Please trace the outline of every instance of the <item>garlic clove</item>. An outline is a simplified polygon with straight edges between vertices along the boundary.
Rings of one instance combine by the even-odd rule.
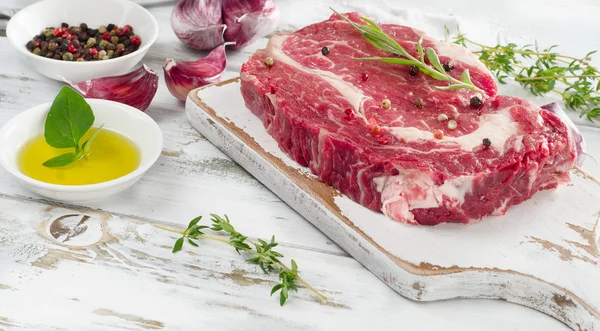
[[[193,62],[177,62],[172,59],[167,59],[163,67],[166,84],[171,94],[181,101],[185,101],[187,96],[190,91],[198,87],[218,82],[226,67],[226,58],[225,47],[232,43],[225,43],[215,48],[205,57]]]
[[[226,27],[222,20],[222,0],[180,0],[173,9],[170,20],[174,32],[179,39],[191,48],[199,50],[212,50],[218,45],[223,44],[225,40],[223,35]]]
[[[104,77],[76,83],[65,81],[86,98],[91,98],[109,100],[123,103],[143,111],[147,109],[155,95],[157,91],[159,75],[144,64],[143,66],[136,70],[120,76]]]
[[[279,9],[274,0],[223,0],[223,20],[227,27],[225,34],[225,41],[235,42],[234,49],[239,49],[273,32],[279,23],[280,13]]]

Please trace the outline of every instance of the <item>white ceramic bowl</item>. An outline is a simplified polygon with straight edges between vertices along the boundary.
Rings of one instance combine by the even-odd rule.
[[[50,199],[68,202],[83,202],[101,199],[111,196],[133,185],[156,161],[161,154],[163,143],[163,137],[160,128],[149,116],[135,108],[123,104],[110,101],[94,99],[86,99],[93,111],[95,116],[94,126],[98,126],[104,123],[106,128],[124,135],[132,140],[140,150],[141,158],[139,167],[132,172],[122,177],[109,181],[96,184],[72,186],[45,183],[31,178],[23,174],[19,169],[17,158],[20,148],[29,140],[43,133],[45,119],[51,103],[43,104],[29,109],[20,113],[8,121],[0,130],[0,164],[26,187],[33,192]]]
[[[7,36],[10,42],[39,73],[52,79],[61,80],[65,79],[72,82],[86,81],[90,79],[123,74],[133,68],[145,55],[158,36],[158,24],[155,18],[144,8],[127,0],[45,0],[29,6],[21,10],[10,19],[6,31]],[[87,23],[90,28],[97,28],[101,25],[114,24],[121,26],[128,24],[132,26],[135,32],[142,38],[142,46],[136,51],[124,56],[104,61],[74,62],[50,59],[30,53],[25,47],[26,43],[45,28],[61,26],[62,21],[71,25]]]

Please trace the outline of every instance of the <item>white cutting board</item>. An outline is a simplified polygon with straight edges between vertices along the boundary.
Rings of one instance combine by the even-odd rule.
[[[533,308],[555,317],[575,330],[600,330],[600,251],[598,247],[598,225],[600,206],[600,182],[579,170],[572,171],[572,182],[553,191],[538,192],[531,200],[510,208],[506,215],[486,218],[474,225],[443,224],[433,227],[409,225],[393,221],[350,200],[332,188],[318,181],[308,168],[301,167],[281,151],[274,140],[267,133],[259,119],[246,108],[240,92],[239,79],[234,79],[193,91],[186,102],[186,109],[190,122],[203,135],[397,292],[410,299],[427,301],[457,298],[480,298],[506,300]]]

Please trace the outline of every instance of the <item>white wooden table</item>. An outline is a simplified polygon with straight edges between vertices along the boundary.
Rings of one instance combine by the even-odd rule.
[[[542,313],[501,301],[470,300],[424,303],[409,301],[395,293],[202,137],[188,124],[183,105],[168,93],[161,74],[159,90],[147,113],[157,121],[165,136],[164,152],[157,163],[137,185],[113,198],[80,206],[68,206],[44,200],[21,187],[6,171],[0,168],[0,330],[143,330],[147,329],[194,330],[209,328],[220,330],[296,329],[303,330],[361,329],[438,330],[567,330],[565,326]],[[362,5],[362,1],[278,0],[282,13],[281,30],[295,29],[329,16],[328,5],[340,10],[359,10],[381,21],[410,24],[442,37],[444,24],[453,26],[457,23],[474,39],[493,43],[498,34],[520,42],[537,38],[543,45],[558,43],[571,54],[583,54],[588,50],[600,48],[600,25],[595,23],[600,7],[594,0],[560,1],[531,1],[524,5],[517,0],[498,2],[465,1],[451,5],[442,0],[425,2],[381,0]],[[194,216],[226,212],[240,231],[253,237],[270,237],[273,233],[281,243],[280,252],[298,262],[302,277],[330,298],[325,304],[304,288],[292,295],[285,307],[279,307],[277,298],[267,295],[277,279],[263,274],[258,267],[246,264],[233,250],[218,243],[202,242],[201,247],[173,255],[170,249],[176,237],[172,234],[156,228],[153,224],[184,226]],[[0,125],[22,110],[53,99],[61,84],[44,78],[30,69],[4,37],[0,37]],[[202,55],[188,49],[176,39],[170,28],[169,19],[173,1],[141,0],[159,20],[160,37],[143,61],[159,73],[166,57],[192,61]],[[79,247],[87,240],[95,241],[92,235],[62,244],[47,235],[47,223],[63,215],[85,213],[105,224],[107,231],[99,234],[100,243],[87,247]],[[249,54],[267,42],[262,40],[242,51],[229,54],[228,77],[234,77]],[[580,120],[592,154],[600,160],[600,129]],[[506,86],[503,92],[530,98],[540,104],[552,99],[532,98],[525,90]],[[17,8],[34,1],[2,0],[0,7]],[[588,160],[585,168],[600,178],[600,167]]]

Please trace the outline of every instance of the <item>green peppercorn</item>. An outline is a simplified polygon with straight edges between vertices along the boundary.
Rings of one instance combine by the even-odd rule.
[[[101,34],[103,34],[107,32],[107,27],[103,25],[102,25],[98,28],[98,32]]]
[[[99,46],[104,48],[108,46],[107,45],[109,44],[109,42],[105,40],[101,40],[99,44]]]
[[[62,55],[62,59],[65,61],[72,61],[73,59],[73,54],[69,52],[67,52]]]
[[[114,44],[108,44],[106,48],[107,50],[111,51],[116,49],[116,45]]]
[[[107,60],[110,58],[106,55],[102,57],[101,60]]]
[[[41,49],[38,47],[36,47],[33,51],[32,53],[36,55],[40,55],[41,53]]]
[[[119,41],[119,37],[117,36],[113,36],[111,37],[111,41],[113,44],[117,44]]]
[[[107,52],[108,59],[109,58],[113,58],[113,57],[115,53],[113,50],[111,50]]]
[[[45,30],[44,30],[43,34],[47,37],[52,37],[53,35],[53,29],[47,29]]]
[[[85,59],[81,57],[76,60],[78,62],[85,62]]]
[[[113,36],[117,36],[117,30],[112,30],[111,32],[110,30],[110,35]]]
[[[87,45],[92,46],[94,46],[96,43],[96,39],[94,38],[89,38],[87,42]]]

